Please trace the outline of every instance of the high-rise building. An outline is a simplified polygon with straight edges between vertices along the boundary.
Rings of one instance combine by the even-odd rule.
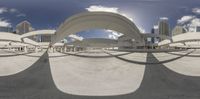
[[[13,28],[10,26],[0,26],[0,32],[7,32],[12,33],[13,32]]]
[[[155,37],[151,37],[151,43],[154,43],[155,41]],[[155,29],[153,28],[152,27],[151,34],[155,34]]]
[[[162,35],[168,36],[171,37],[170,29],[169,26],[168,22],[168,18],[162,17],[164,18],[160,18],[160,20],[158,24],[159,28],[159,34]]]
[[[152,30],[152,32],[155,32],[152,34],[159,35],[159,29],[158,25],[155,25]],[[153,37],[152,39],[154,40],[152,40],[154,44],[157,43],[155,44],[159,43],[160,39],[159,37]]]
[[[191,25],[189,26],[188,27],[188,31],[191,32],[196,32],[196,26],[192,25]]]
[[[196,26],[196,32],[200,32],[200,26]]]
[[[189,32],[200,32],[200,26],[190,26],[189,28]]]
[[[159,29],[158,25],[154,25],[153,30],[154,28],[154,34],[159,34]]]
[[[193,19],[189,22],[189,23],[184,25],[184,26],[187,30],[189,32],[200,32],[200,18],[195,18]]]
[[[181,34],[186,33],[186,30],[181,26],[177,26],[179,25],[175,26],[173,30],[172,29],[172,34],[173,36]]]
[[[24,21],[20,22],[20,23],[16,25],[16,34],[22,35],[23,34],[30,32],[34,30],[32,27],[30,22],[27,21]],[[33,37],[28,37],[28,38],[33,40],[36,41],[37,37],[38,36],[31,36]]]
[[[33,30],[32,26],[30,25],[32,24],[27,21],[24,21],[22,22],[18,24],[17,23],[16,29],[16,33],[20,35],[25,34],[23,33],[27,33]]]

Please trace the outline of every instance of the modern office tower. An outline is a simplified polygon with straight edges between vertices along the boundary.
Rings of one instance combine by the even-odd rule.
[[[158,34],[159,36],[159,29],[158,25],[154,25],[153,30],[154,28],[154,34]]]
[[[12,33],[13,32],[13,28],[10,26],[0,26],[0,32],[7,32]]]
[[[16,34],[22,35],[23,34],[30,32],[34,30],[32,27],[30,22],[27,21],[24,21],[20,22],[20,23],[16,25]],[[28,38],[33,40],[36,41],[37,37],[38,36],[31,36],[33,37],[28,37]]]
[[[152,33],[153,31],[155,35],[159,35],[159,29],[158,25],[154,25],[153,29],[151,30],[153,30]],[[159,43],[160,39],[159,37],[155,37],[153,38],[154,40],[153,39],[155,45],[156,42],[156,44]]]
[[[200,32],[200,26],[189,26],[189,32]]]
[[[188,30],[188,32],[200,32],[200,18],[196,18],[192,20],[191,20],[189,24],[185,25],[185,26]]]
[[[151,43],[155,43],[155,37],[151,37]],[[155,29],[153,28],[152,27],[151,34],[155,34]]]
[[[17,23],[16,29],[16,33],[20,35],[25,34],[23,33],[27,33],[33,31],[33,29],[31,25],[32,24],[27,21],[24,21],[22,22],[18,24]]]
[[[172,29],[172,34],[173,36],[181,34],[186,33],[186,30],[181,26],[177,26],[179,25],[175,26],[173,30]]]
[[[159,30],[158,25],[154,25],[154,26],[151,31],[152,34],[159,35]],[[151,43],[158,43],[159,41],[159,37],[152,37],[151,41],[153,42]]]
[[[191,25],[189,26],[188,27],[188,31],[191,32],[196,32],[196,26],[192,25]]]
[[[196,32],[200,32],[200,26],[196,26]]]
[[[160,18],[160,20],[158,24],[159,28],[159,34],[162,35],[168,36],[171,37],[170,29],[169,26],[168,22],[168,18],[162,17],[164,18]]]

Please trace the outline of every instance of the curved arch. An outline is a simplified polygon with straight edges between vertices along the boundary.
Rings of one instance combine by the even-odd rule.
[[[0,32],[1,36],[0,37],[0,41],[7,41],[18,42],[26,44],[35,45],[37,45],[37,42],[34,41],[27,38],[24,39],[24,42],[21,41],[21,39],[20,35],[7,32]]]
[[[57,30],[35,30],[37,31],[32,31],[24,34],[20,36],[21,40],[23,40],[28,37],[39,35],[54,35],[56,31]],[[81,40],[75,35],[69,37],[72,38],[76,40]]]
[[[31,36],[40,35],[51,35],[55,34],[56,30],[36,30],[38,31],[34,31],[26,33],[20,36],[21,39],[26,38]]]
[[[15,34],[7,32],[0,32],[1,36],[0,37],[0,41],[8,41],[21,42],[20,35]]]
[[[70,35],[71,34],[86,30],[91,29],[108,29],[117,31],[135,39],[138,42],[142,42],[142,38],[141,34],[139,30],[134,23],[125,17],[121,15],[115,13],[105,12],[84,12],[86,13],[81,13],[73,16],[69,18],[62,24],[61,24],[53,38],[53,40],[51,43],[51,44],[55,44],[57,42],[61,40],[65,37]]]
[[[175,43],[182,43],[194,41],[200,41],[200,32],[196,32],[192,33],[188,32],[189,33],[185,33],[183,34],[177,35],[171,38],[173,39],[169,40],[169,39],[163,41],[158,44],[160,46],[169,45]]]

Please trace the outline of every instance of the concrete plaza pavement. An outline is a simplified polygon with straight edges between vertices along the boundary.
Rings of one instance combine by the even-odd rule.
[[[199,57],[192,58],[188,55],[198,55],[198,51],[194,51],[190,53],[190,51],[183,52],[163,53],[135,53],[135,59],[134,57],[134,53],[129,53],[132,57],[128,56],[127,52],[116,52],[108,51],[109,55],[113,54],[113,57],[105,58],[96,58],[82,57],[73,55],[69,55],[65,56],[61,53],[45,53],[39,57],[32,57],[38,55],[29,54],[29,56],[23,55],[22,59],[17,61],[23,62],[25,58],[37,58],[35,62],[31,66],[29,65],[24,68],[16,73],[11,73],[10,75],[2,76],[0,78],[0,98],[3,99],[71,99],[199,99],[200,95],[200,79],[199,74],[197,70],[189,69],[188,68],[192,68],[199,69],[197,65],[192,66],[195,64],[199,64]],[[183,63],[176,65],[177,62],[186,60],[187,58],[194,63],[193,64],[187,64]],[[175,61],[176,69],[169,68],[173,63]],[[158,64],[160,60],[170,60],[170,61],[163,63]],[[125,58],[131,61],[121,60],[117,57]],[[144,60],[141,59],[137,60],[137,56],[143,57]],[[116,56],[119,54],[126,54],[125,56]],[[182,70],[182,71],[187,71],[185,75],[185,72],[178,73]],[[4,57],[5,61],[9,57]],[[62,55],[64,57],[57,57]],[[11,63],[7,62],[6,65]],[[182,54],[184,56],[178,56]],[[187,69],[181,69],[186,67]],[[146,59],[146,64],[144,63]],[[21,64],[22,66],[26,64]],[[88,54],[84,54],[85,56]],[[87,55],[90,56],[91,54]],[[172,55],[177,54],[179,55]]]
[[[0,76],[4,76],[11,75],[18,73],[32,66],[40,57],[28,57],[24,55],[26,54],[30,54],[28,53],[21,52],[17,52],[6,50],[0,50]],[[44,53],[37,53],[41,55]]]
[[[107,95],[116,95],[125,94],[133,92],[138,89],[141,83],[143,77],[145,66],[145,65],[136,64],[134,65],[131,63],[116,59],[115,57],[108,57],[106,56],[110,56],[102,51],[94,52],[79,53],[74,56],[73,55],[66,57],[62,57],[54,59],[55,58],[50,58],[50,62],[51,70],[56,86],[62,91],[66,93],[74,94],[79,95],[102,96]],[[82,55],[86,57],[82,57],[79,55]],[[95,54],[96,58],[93,58]],[[120,54],[122,53],[117,53]]]

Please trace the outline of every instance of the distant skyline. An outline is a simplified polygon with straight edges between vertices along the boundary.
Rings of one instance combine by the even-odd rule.
[[[152,27],[158,23],[159,19],[163,17],[168,18],[171,29],[178,23],[180,24],[184,24],[196,18],[200,18],[200,0],[0,0],[0,26],[5,26],[10,25],[14,27],[20,22],[26,20],[30,22],[35,29],[55,29],[63,22],[68,18],[73,15],[77,14],[81,12],[90,11],[96,11],[100,10],[109,11],[117,13],[124,15],[133,21],[138,27],[142,31],[147,33],[151,31]],[[88,30],[86,34],[81,36],[90,36],[90,32],[100,32],[103,30]],[[96,33],[96,35],[104,37],[106,34],[101,33],[101,34]],[[200,24],[200,22],[195,22],[195,24]]]

